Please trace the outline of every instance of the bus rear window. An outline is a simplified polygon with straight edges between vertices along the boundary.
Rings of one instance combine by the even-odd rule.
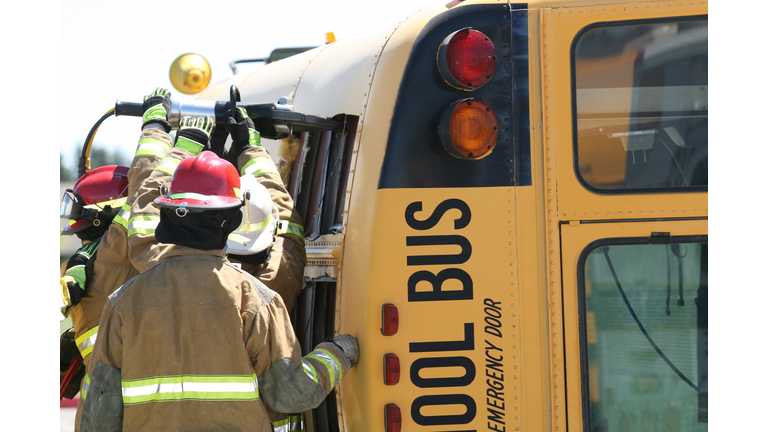
[[[577,37],[573,46],[575,135],[576,172],[581,181],[589,189],[602,192],[680,190],[706,190],[708,183],[707,167],[708,153],[708,27],[706,19],[681,21],[647,22],[631,25],[600,25],[589,27]]]
[[[583,377],[585,432],[622,432],[656,430],[688,432],[702,432],[707,430],[708,412],[708,243],[636,244],[609,245],[603,241],[601,246],[587,251],[586,259],[581,262],[579,286],[581,299],[582,359],[588,370]]]

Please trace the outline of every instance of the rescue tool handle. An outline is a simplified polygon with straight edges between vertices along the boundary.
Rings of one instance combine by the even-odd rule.
[[[174,129],[178,128],[181,116],[210,116],[215,117],[216,124],[226,124],[226,119],[230,111],[231,102],[219,101],[175,101],[171,100],[171,111],[169,114],[169,121]],[[254,119],[262,117],[272,117],[272,113],[275,108],[275,103],[261,103],[259,104],[246,104],[236,105],[246,109],[248,116]],[[132,116],[141,117],[143,114],[143,103],[127,102],[117,100],[115,104],[115,116]]]
[[[322,131],[330,130],[339,132],[343,130],[344,125],[342,121],[324,117],[304,114],[290,110],[274,102],[267,103],[247,104],[234,104],[238,107],[244,108],[262,137],[269,139],[284,139],[293,132]],[[169,121],[173,129],[177,129],[182,116],[211,116],[215,118],[216,125],[225,125],[229,113],[231,101],[210,101],[190,100],[176,101],[172,100]],[[139,117],[143,116],[142,103],[115,101],[115,116],[132,116]]]

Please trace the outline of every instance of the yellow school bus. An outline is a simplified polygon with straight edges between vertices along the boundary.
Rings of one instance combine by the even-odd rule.
[[[212,85],[199,93],[198,101],[229,101],[233,84],[239,89],[242,104],[272,104],[273,122],[261,123],[262,136],[303,216],[308,256],[305,288],[292,318],[305,351],[331,335],[349,333],[359,338],[362,358],[318,409],[306,413],[306,430],[354,432],[467,431],[707,431],[708,84],[707,71],[708,2],[699,0],[625,2],[584,0],[512,2],[484,0],[450,1],[445,0],[393,23],[381,23],[366,33],[310,49]]]

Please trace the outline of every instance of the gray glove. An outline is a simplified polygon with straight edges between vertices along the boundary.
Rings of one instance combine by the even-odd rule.
[[[359,362],[360,354],[359,346],[356,338],[348,334],[344,334],[333,338],[333,342],[340,347],[341,347],[347,357],[350,361],[352,368]]]

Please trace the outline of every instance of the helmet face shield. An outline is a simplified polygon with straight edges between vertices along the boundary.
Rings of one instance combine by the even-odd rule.
[[[82,199],[70,189],[67,189],[62,198],[60,209],[60,218],[65,219],[77,219],[89,215],[82,203]]]

